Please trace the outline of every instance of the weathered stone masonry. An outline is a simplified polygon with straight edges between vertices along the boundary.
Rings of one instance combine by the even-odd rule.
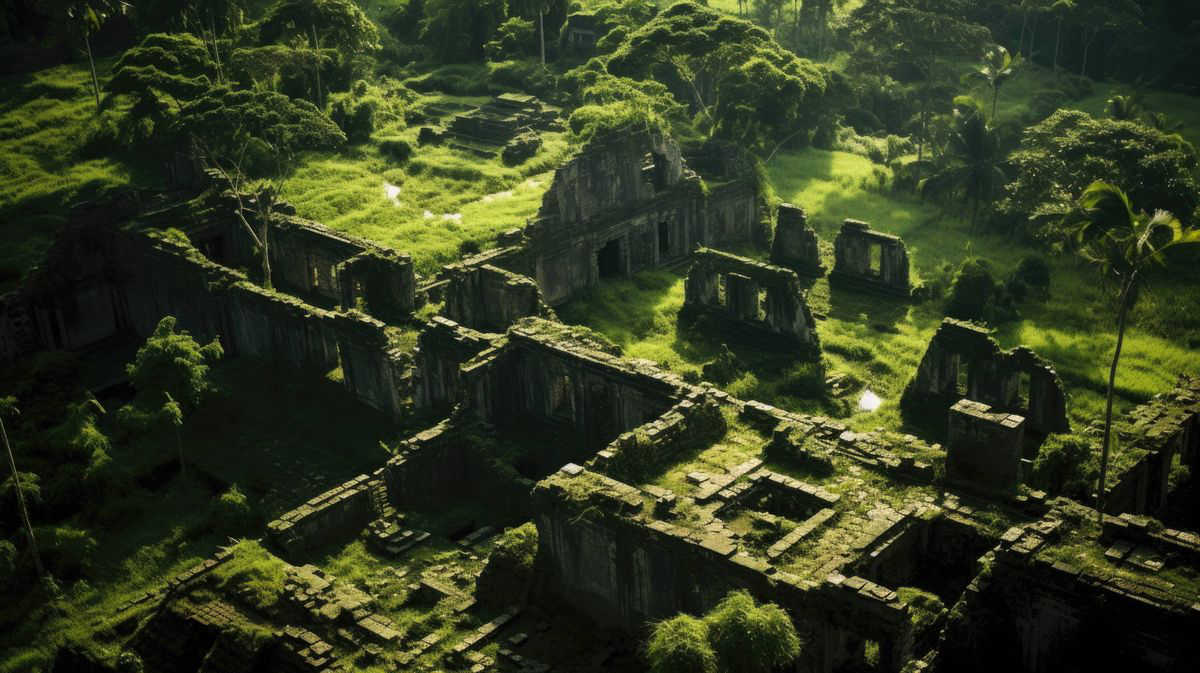
[[[909,259],[904,243],[899,237],[875,231],[867,223],[848,219],[844,223],[835,241],[835,265],[830,276],[830,282],[851,288],[868,290],[905,297],[911,296],[912,288],[909,273]]]

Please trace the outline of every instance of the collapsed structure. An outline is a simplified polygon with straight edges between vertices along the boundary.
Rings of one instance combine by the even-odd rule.
[[[348,392],[400,419],[410,403],[433,420],[369,472],[317,494],[304,494],[265,528],[269,555],[244,542],[118,608],[121,643],[155,671],[274,670],[317,672],[367,664],[396,669],[517,670],[542,673],[585,660],[618,669],[612,644],[594,635],[607,626],[632,642],[652,620],[708,610],[734,588],[782,606],[806,637],[799,669],[827,673],[871,664],[880,671],[963,670],[983,660],[1040,673],[1078,657],[1086,638],[1092,651],[1137,670],[1182,671],[1200,659],[1188,636],[1200,623],[1200,587],[1190,570],[1200,558],[1200,537],[1137,517],[1166,506],[1170,466],[1200,459],[1200,385],[1195,378],[1134,411],[1117,429],[1129,448],[1114,467],[1107,508],[1122,515],[1096,525],[1094,511],[1025,486],[1026,436],[1067,431],[1066,398],[1054,368],[1024,347],[1003,352],[984,328],[948,319],[940,326],[904,395],[905,408],[930,410],[947,431],[945,446],[891,431],[858,432],[831,418],[793,413],[686,380],[647,361],[629,359],[602,336],[557,322],[550,307],[605,278],[693,259],[685,287],[688,309],[819,354],[819,342],[797,270],[820,273],[820,244],[798,208],[783,207],[770,265],[704,247],[750,239],[757,216],[756,194],[744,180],[704,187],[668,136],[638,133],[598,141],[558,171],[537,218],[492,250],[444,269],[439,279],[418,288],[409,258],[285,214],[268,224],[270,262],[282,293],[261,288],[233,268],[258,261],[227,216],[200,218],[184,239],[138,218],[144,207],[78,212],[43,271],[0,305],[0,356],[11,357],[39,348],[83,348],[124,332],[143,337],[168,313],[200,338],[220,336],[228,351],[325,373],[339,367]],[[834,282],[908,297],[908,259],[902,241],[848,220],[835,244]],[[498,531],[531,519],[537,528],[537,553],[529,583],[500,605],[480,597]],[[372,550],[354,583],[308,562],[357,540]],[[267,562],[280,582],[271,598],[233,588],[230,579]],[[445,303],[407,350],[398,345],[414,335],[405,322],[423,298],[437,294]],[[65,648],[55,670],[97,670]],[[1098,605],[1118,606],[1137,621],[1125,627]],[[426,524],[456,518],[450,529]],[[722,163],[719,151],[699,161]]]

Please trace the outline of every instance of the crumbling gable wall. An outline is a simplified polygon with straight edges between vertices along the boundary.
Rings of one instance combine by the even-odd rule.
[[[618,435],[662,414],[680,399],[685,383],[645,361],[631,361],[618,357],[619,349],[600,340],[590,331],[531,317],[517,323],[508,331],[505,340],[464,365],[461,370],[469,408],[477,417],[499,426],[518,427],[531,423],[543,428],[560,430],[564,444],[575,444],[571,455],[558,463],[591,456]]]
[[[750,326],[788,339],[815,353],[820,350],[815,321],[809,308],[798,277],[794,271],[716,250],[701,248],[694,253],[694,262],[687,276],[685,306],[693,310],[718,311],[736,324]],[[724,285],[723,299],[719,288]]]
[[[824,275],[825,270],[821,263],[820,256],[819,240],[814,229],[808,225],[806,212],[799,207],[786,203],[779,206],[775,231],[770,258],[771,263],[792,269],[799,274],[818,277]]]
[[[442,312],[447,318],[470,328],[487,332],[503,332],[516,321],[525,317],[554,318],[553,312],[545,303],[536,282],[529,277],[507,271],[490,264],[471,266],[453,264],[445,267],[443,272],[450,280],[444,291],[445,304]]]
[[[848,287],[905,297],[909,297],[912,292],[909,270],[909,258],[903,241],[897,236],[886,234],[872,230],[869,224],[847,218],[835,240],[835,265],[830,277],[831,282]]]
[[[557,170],[537,217],[526,226],[523,237],[529,253],[528,269],[499,265],[535,277],[549,305],[557,305],[580,290],[598,283],[601,278],[623,276],[681,260],[697,246],[749,240],[757,215],[757,199],[753,183],[735,180],[706,191],[699,177],[686,168],[677,143],[662,133],[634,133],[611,135],[591,142],[580,154]]]
[[[933,337],[914,377],[905,389],[901,403],[906,412],[921,415],[942,413],[960,399],[965,398],[1005,411],[1016,411],[1026,418],[1026,429],[1039,435],[1069,431],[1064,388],[1052,365],[1024,346],[1003,352],[986,329],[968,322],[946,318]]]

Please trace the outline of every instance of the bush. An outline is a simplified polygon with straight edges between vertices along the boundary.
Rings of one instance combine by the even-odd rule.
[[[937,596],[929,592],[913,587],[901,587],[896,590],[900,600],[909,607],[910,615],[915,628],[919,631],[929,627],[947,610],[942,600]]]
[[[989,262],[979,258],[972,258],[965,261],[958,271],[950,288],[945,310],[945,315],[959,319],[989,322],[993,324],[1015,319],[1017,315],[1011,297],[1005,289],[996,282]]]
[[[43,527],[35,531],[35,536],[39,543],[45,564],[56,577],[63,579],[74,579],[86,574],[91,568],[97,544],[96,540],[85,530],[66,525],[62,526]]]
[[[506,530],[500,537],[488,558],[486,564],[477,581],[477,598],[485,604],[499,606],[523,603],[531,586],[538,545],[537,529],[531,521],[518,527]]]
[[[497,29],[492,40],[488,41],[484,46],[485,57],[489,61],[501,61],[518,57],[532,56],[537,48],[538,42],[535,28],[532,21],[516,17],[512,17],[501,23]]]
[[[651,673],[717,673],[716,655],[708,641],[709,628],[707,623],[687,615],[681,615],[656,623],[646,649],[646,655]]]
[[[1073,434],[1057,434],[1049,436],[1041,447],[1033,465],[1033,484],[1053,495],[1062,495],[1081,501],[1087,500],[1099,470],[1097,454],[1094,450],[1094,443],[1086,437]]]
[[[1043,258],[1036,256],[1026,256],[1020,260],[1017,268],[1010,278],[1009,283],[1020,283],[1030,290],[1034,291],[1042,296],[1048,295],[1051,282],[1051,271],[1049,266]]]
[[[779,606],[769,603],[758,606],[748,592],[741,590],[728,594],[705,618],[709,626],[709,639],[723,670],[750,673],[769,673],[790,664],[800,655],[801,641],[789,616]]]
[[[722,343],[720,352],[715,359],[703,365],[702,370],[703,378],[719,385],[727,385],[742,376],[745,371],[744,366],[726,345]]]
[[[406,140],[397,138],[383,139],[379,145],[380,151],[386,156],[399,163],[404,163],[410,159],[414,151],[413,146]]]
[[[213,528],[222,534],[237,535],[246,533],[254,525],[254,516],[248,499],[235,483],[214,501],[210,518]]]

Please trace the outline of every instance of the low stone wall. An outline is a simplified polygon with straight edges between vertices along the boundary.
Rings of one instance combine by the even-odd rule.
[[[372,510],[369,491],[372,486],[371,478],[366,475],[361,475],[312,498],[268,524],[267,529],[270,540],[287,554],[292,555],[331,543],[352,539],[365,527],[372,517]]]
[[[491,265],[469,266],[456,264],[445,267],[443,273],[449,278],[450,284],[444,291],[445,304],[442,315],[469,328],[488,332],[503,332],[520,318],[531,317],[554,318],[554,314],[545,303],[536,282],[527,276],[517,274]]]
[[[697,389],[689,393],[686,398],[672,407],[660,417],[633,430],[622,434],[588,463],[591,468],[618,479],[637,480],[649,473],[664,466],[682,451],[710,443],[721,437],[728,427],[719,405],[702,390]]]

